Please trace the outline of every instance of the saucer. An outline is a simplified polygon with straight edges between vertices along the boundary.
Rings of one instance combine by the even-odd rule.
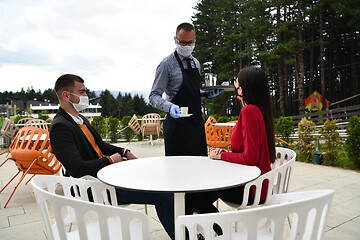
[[[191,114],[177,114],[178,116],[183,117],[189,117],[193,115],[194,114],[189,113]]]

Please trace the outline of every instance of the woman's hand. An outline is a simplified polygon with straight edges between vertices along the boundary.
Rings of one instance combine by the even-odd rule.
[[[209,157],[213,159],[221,159],[221,153],[224,152],[225,152],[225,150],[220,148],[214,148],[216,149],[211,149],[210,152]]]

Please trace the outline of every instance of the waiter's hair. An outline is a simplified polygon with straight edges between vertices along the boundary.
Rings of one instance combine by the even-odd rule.
[[[266,129],[267,139],[268,146],[270,159],[272,163],[274,162],[276,157],[275,148],[274,120],[272,104],[270,93],[270,90],[267,77],[265,73],[260,67],[251,66],[242,69],[238,75],[238,79],[239,85],[242,89],[243,100],[244,104],[251,104],[257,106],[261,110],[264,120]]]
[[[184,30],[188,32],[195,31],[194,26],[192,24],[185,22],[180,24],[179,24],[176,30],[176,37],[178,33],[178,32],[183,29]]]
[[[84,83],[84,80],[80,77],[76,75],[72,74],[64,74],[58,78],[55,84],[55,85],[54,89],[59,98],[61,95],[62,91],[67,90],[68,90],[73,87],[74,87],[75,83],[75,81],[82,83]]]

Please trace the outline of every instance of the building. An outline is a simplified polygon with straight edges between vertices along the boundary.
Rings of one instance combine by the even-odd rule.
[[[39,114],[46,115],[47,115],[51,118],[54,118],[58,110],[60,105],[59,104],[55,105],[51,104],[45,105],[39,104],[41,105],[32,105],[31,103],[30,108],[32,111],[31,117],[36,118],[38,118]],[[101,116],[101,106],[98,102],[97,104],[90,104],[85,110],[81,111],[81,114],[87,118],[88,118],[90,122],[94,117],[99,116]]]

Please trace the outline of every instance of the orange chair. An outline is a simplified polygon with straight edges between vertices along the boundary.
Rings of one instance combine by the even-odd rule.
[[[217,147],[218,148],[227,148],[228,151],[230,151],[231,140],[231,136],[233,128],[234,127],[228,126],[208,126],[210,127],[205,127],[206,136],[206,140],[208,145],[208,149]]]
[[[17,140],[19,135],[17,134],[13,140],[10,146],[9,145],[9,149],[1,153],[0,156],[6,153],[7,153],[9,154],[14,147],[15,143]],[[10,158],[11,160],[11,157],[8,157],[5,161],[0,164],[0,167],[6,163]]]
[[[18,187],[27,174],[34,174],[26,183],[27,184],[36,174],[49,175],[53,175],[59,172],[62,166],[60,162],[56,158],[52,152],[49,140],[49,132],[43,129],[37,128],[33,126],[28,126],[20,129],[16,137],[14,142],[13,140],[12,147],[8,150],[10,150],[11,157],[9,159],[13,160],[17,167],[18,171],[15,175],[0,191],[0,193],[12,182],[14,178],[18,176],[21,171],[22,175],[19,181],[15,187],[4,207],[5,208],[9,202]]]
[[[205,124],[205,129],[206,127],[210,127],[214,124],[212,123],[217,123],[216,119],[212,116],[209,116]]]

